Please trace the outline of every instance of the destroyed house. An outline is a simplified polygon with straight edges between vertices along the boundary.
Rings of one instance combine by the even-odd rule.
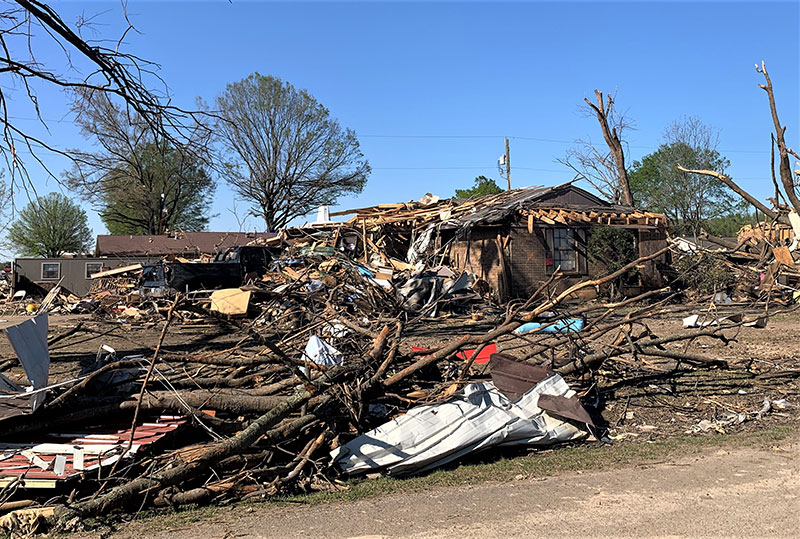
[[[441,201],[428,195],[419,202],[389,204],[330,214],[334,216],[356,213],[347,223],[355,230],[362,230],[367,240],[367,255],[372,250],[386,253],[389,257],[404,258],[411,263],[424,259],[431,265],[445,263],[453,269],[466,271],[485,281],[500,300],[527,297],[549,279],[557,268],[569,278],[558,281],[563,288],[608,270],[607,265],[586,251],[592,232],[604,226],[631,231],[633,246],[638,256],[648,256],[666,247],[667,221],[664,215],[610,203],[570,183],[550,187],[526,187],[468,200],[450,199]],[[657,267],[665,258],[659,257],[639,265],[635,282],[629,285],[641,289],[660,287],[663,282]]]

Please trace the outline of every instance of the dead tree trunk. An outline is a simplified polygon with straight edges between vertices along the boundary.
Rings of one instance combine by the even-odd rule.
[[[615,127],[610,127],[608,121],[608,113],[613,105],[613,98],[609,95],[605,104],[602,92],[595,89],[595,93],[597,100],[597,105],[593,104],[588,98],[583,98],[589,106],[595,113],[602,129],[604,138],[608,146],[615,161],[617,169],[620,189],[624,199],[625,204],[632,206],[634,202],[630,188],[627,172],[625,165],[624,153],[621,142]]]
[[[765,66],[765,62],[762,60],[760,68],[757,64],[756,70],[764,76],[766,84],[759,84],[759,87],[765,90],[768,96],[771,114],[775,129],[775,143],[777,144],[779,155],[779,174],[786,196],[795,210],[800,214],[800,200],[796,193],[790,163],[789,154],[790,152],[785,143],[785,136],[786,127],[781,125],[777,112],[772,83]]]

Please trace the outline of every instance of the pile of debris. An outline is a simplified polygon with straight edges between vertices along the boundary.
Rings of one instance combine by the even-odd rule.
[[[753,373],[752,363],[702,353],[708,342],[732,343],[743,327],[764,328],[776,295],[763,290],[753,293],[764,308],[757,314],[719,315],[716,305],[727,302],[721,295],[707,312],[690,317],[682,331],[659,335],[648,323],[658,317],[679,316],[677,284],[686,282],[685,270],[664,286],[641,290],[619,300],[576,303],[576,298],[665,258],[672,247],[654,249],[603,277],[579,279],[554,267],[524,301],[502,304],[483,276],[448,263],[448,241],[433,242],[435,224],[480,216],[493,227],[500,215],[528,222],[515,238],[544,236],[537,222],[591,222],[635,226],[657,237],[663,230],[663,216],[624,208],[616,212],[521,208],[531,194],[494,196],[491,204],[422,202],[391,208],[363,209],[352,222],[293,229],[255,245],[228,249],[214,260],[178,260],[101,275],[88,298],[68,298],[54,288],[38,308],[43,313],[87,303],[98,322],[145,321],[160,330],[157,342],[126,355],[105,344],[80,370],[51,381],[46,313],[5,329],[17,357],[2,364],[0,370],[18,374],[0,378],[0,509],[25,508],[31,520],[12,512],[0,527],[42,522],[69,528],[86,517],[141,508],[227,502],[314,490],[348,488],[339,478],[371,472],[401,475],[426,471],[482,450],[518,445],[538,446],[589,439],[610,440],[602,408],[614,390],[666,377],[725,369]],[[173,330],[199,323],[236,337],[225,346],[175,347],[166,345]],[[497,235],[490,244],[501,254],[513,235]],[[770,375],[796,377],[797,369],[779,366]],[[129,324],[130,334],[147,324]],[[51,342],[79,332],[75,327]]]
[[[415,332],[429,324],[430,307],[469,289],[461,277],[434,269],[412,274],[401,271],[385,277],[331,246],[297,246],[273,262],[269,271],[242,288],[215,291],[206,298],[176,296],[165,314],[161,337],[151,356],[122,356],[103,346],[94,362],[70,380],[47,386],[46,314],[27,322],[26,343],[37,342],[37,362],[18,352],[26,373],[43,371],[45,376],[29,374],[30,392],[9,382],[6,394],[37,402],[2,419],[1,504],[43,506],[50,521],[68,525],[83,517],[142,507],[239,500],[308,490],[342,488],[335,476],[377,470],[392,474],[419,473],[482,449],[522,444],[539,445],[603,436],[598,410],[581,404],[596,399],[598,379],[624,381],[631,370],[656,372],[728,366],[725,361],[685,349],[699,338],[728,341],[749,319],[726,320],[675,335],[656,336],[643,322],[668,310],[674,295],[667,287],[614,303],[594,303],[576,307],[565,302],[581,289],[596,286],[629,270],[629,266],[601,279],[582,282],[555,295],[560,277],[557,273],[524,303],[508,310],[477,331],[442,334],[432,346],[412,346]],[[225,349],[181,354],[162,350],[162,342],[180,314],[201,311],[240,332],[239,342]],[[433,279],[434,284],[413,303],[407,291],[415,279]]]
[[[784,211],[771,221],[764,221],[755,225],[746,225],[741,228],[736,238],[721,238],[705,234],[697,238],[686,238],[678,237],[670,240],[673,250],[673,278],[686,289],[691,299],[699,300],[703,297],[715,296],[717,302],[733,302],[772,301],[786,305],[796,302],[800,295],[800,219],[795,211]]]

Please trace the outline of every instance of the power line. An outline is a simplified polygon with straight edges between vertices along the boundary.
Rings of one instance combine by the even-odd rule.
[[[359,138],[405,139],[505,139],[550,143],[559,144],[576,144],[577,140],[554,139],[537,137],[521,136],[485,135],[454,135],[450,134],[440,135],[404,134],[359,134]],[[30,121],[39,121],[57,123],[78,124],[74,120],[60,119],[62,120],[40,118],[7,116],[8,119]],[[768,151],[758,150],[719,149],[720,152],[725,153],[759,154],[766,155]],[[657,149],[657,147],[645,145],[639,145],[627,144],[626,146],[630,148],[653,150]]]
[[[478,169],[483,170],[494,170],[494,167],[488,167],[481,165],[482,166],[466,167],[370,167],[374,170],[474,170]]]
[[[504,139],[530,141],[573,145],[578,142],[574,140],[554,139],[522,136],[510,136],[506,137],[498,135],[407,135],[409,134],[396,135],[360,134],[358,138],[385,138],[408,139]],[[718,150],[723,153],[736,153],[759,154],[766,155],[768,151],[757,150],[720,149]],[[654,146],[625,144],[630,148],[653,150],[658,149]]]

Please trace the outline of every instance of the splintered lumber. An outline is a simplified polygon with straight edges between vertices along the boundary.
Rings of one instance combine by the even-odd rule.
[[[210,297],[210,310],[222,314],[230,316],[241,316],[246,315],[248,310],[252,291],[235,288],[230,289],[223,289],[214,291]]]
[[[784,246],[780,246],[772,248],[772,252],[775,258],[775,260],[781,264],[788,266],[794,266],[794,261],[788,247]]]
[[[92,274],[91,275],[91,279],[97,279],[101,278],[114,276],[136,271],[142,270],[142,265],[138,263],[135,264],[117,268],[107,270]]]

